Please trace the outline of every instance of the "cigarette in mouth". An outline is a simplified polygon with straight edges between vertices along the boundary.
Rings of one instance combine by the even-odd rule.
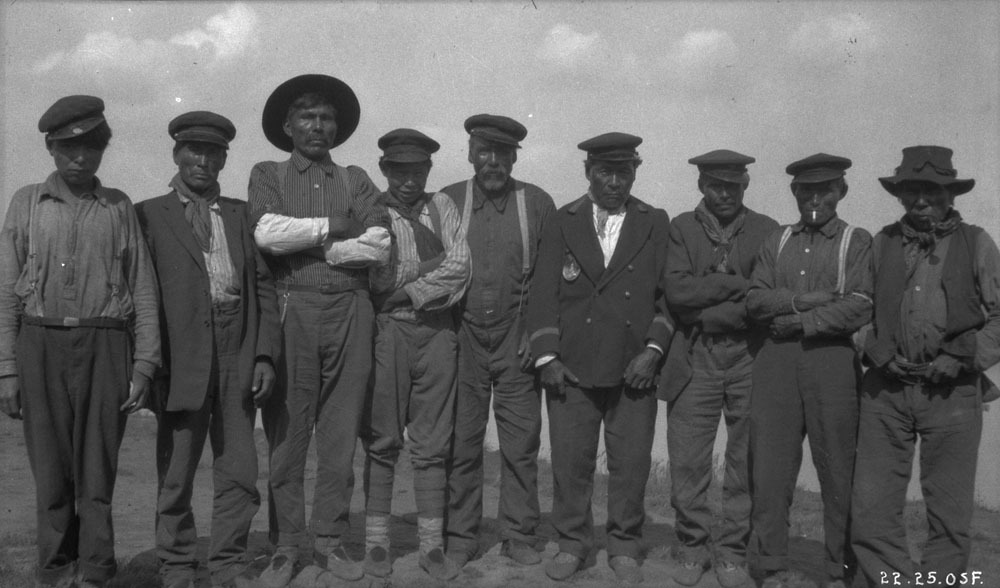
[[[812,221],[815,221],[817,218],[817,213],[814,209],[812,212],[811,210]]]

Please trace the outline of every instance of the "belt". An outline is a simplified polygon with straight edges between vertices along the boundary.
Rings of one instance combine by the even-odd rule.
[[[51,317],[25,316],[21,319],[23,324],[30,325],[48,327],[88,327],[118,329],[124,329],[126,325],[125,320],[106,317],[89,318],[67,317],[58,318]]]

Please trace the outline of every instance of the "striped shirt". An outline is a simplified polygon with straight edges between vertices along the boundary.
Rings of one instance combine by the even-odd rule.
[[[299,219],[315,219],[318,227],[325,224],[330,215],[336,212],[347,212],[365,228],[376,226],[389,228],[390,220],[376,188],[365,171],[355,165],[347,168],[347,186],[330,156],[319,162],[312,161],[294,151],[287,162],[261,161],[252,168],[248,190],[248,202],[253,224],[257,223],[263,215],[270,214]],[[325,261],[322,250],[313,255],[303,250],[321,246],[327,236],[325,228],[313,232],[309,242],[302,243],[296,252],[283,255],[264,255],[277,282],[314,287],[334,292],[368,288],[367,269],[353,269],[329,266]]]
[[[789,237],[777,254],[785,229],[775,231],[763,242],[751,279],[751,285],[747,297],[747,310],[750,317],[762,324],[770,323],[776,316],[795,313],[791,299],[796,295],[818,291],[837,292],[841,241],[848,224],[844,221],[835,217],[816,230],[809,230],[800,223],[792,225]],[[871,319],[873,286],[870,271],[872,237],[865,229],[855,228],[847,248],[844,267],[845,273],[843,296],[832,303],[799,313],[805,338],[849,336],[867,323]]]
[[[388,209],[392,221],[392,230],[396,238],[392,250],[392,258],[390,263],[373,271],[373,289],[376,293],[389,294],[401,288],[405,290],[415,310],[434,311],[451,307],[461,299],[471,278],[471,255],[466,241],[461,232],[461,216],[453,201],[446,194],[438,192],[430,198],[438,214],[441,229],[439,234],[431,214],[430,205],[424,205],[419,216],[419,222],[433,231],[443,241],[445,258],[438,267],[424,275],[420,275],[420,259],[410,222],[393,209]],[[401,314],[412,314],[412,310],[402,308],[391,312],[395,316]]]

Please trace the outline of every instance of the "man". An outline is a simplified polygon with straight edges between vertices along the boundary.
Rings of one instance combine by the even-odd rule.
[[[96,175],[112,134],[104,115],[104,102],[95,96],[74,95],[58,99],[37,122],[56,169],[44,182],[27,186],[14,193],[0,237],[0,410],[15,419],[23,418],[26,447],[36,484],[38,569],[37,586],[106,587],[116,572],[112,515],[112,497],[117,471],[117,461],[128,415],[144,405],[151,377],[160,362],[156,280],[131,201],[124,192],[103,186]]]
[[[391,264],[378,270],[373,286],[378,306],[373,394],[369,402],[366,436],[366,573],[378,577],[388,577],[392,569],[388,554],[394,468],[404,444],[404,427],[410,440],[420,549],[419,565],[437,580],[451,580],[460,573],[460,566],[445,557],[443,550],[443,521],[446,504],[446,466],[454,424],[454,410],[457,363],[457,335],[453,307],[463,296],[470,276],[470,253],[461,229],[461,218],[451,199],[443,193],[429,194],[424,191],[431,166],[431,155],[441,147],[436,141],[414,129],[396,129],[379,138],[378,145],[384,152],[378,164],[390,187],[383,197],[389,209],[395,241]]]
[[[322,74],[305,74],[282,83],[269,97],[262,115],[265,136],[278,148],[292,153],[289,161],[256,163],[250,174],[249,199],[257,245],[263,250],[276,280],[283,328],[284,350],[274,393],[262,409],[264,425],[270,448],[269,501],[270,537],[277,549],[262,577],[271,587],[287,585],[297,560],[298,548],[306,536],[303,478],[309,440],[315,426],[318,462],[310,527],[314,537],[314,560],[341,579],[354,580],[364,576],[361,564],[349,558],[340,540],[347,530],[354,479],[353,458],[371,373],[374,319],[368,279],[368,266],[388,260],[389,218],[368,175],[359,167],[345,168],[334,163],[329,150],[345,142],[357,127],[361,110],[355,94],[343,81]]]
[[[677,552],[678,568],[673,577],[678,584],[694,587],[714,560],[717,581],[725,588],[751,585],[745,562],[750,530],[750,496],[748,455],[752,362],[766,334],[747,319],[745,299],[757,252],[765,238],[779,227],[775,220],[751,210],[742,203],[749,180],[746,166],[756,159],[723,148],[687,160],[699,169],[698,188],[703,197],[693,212],[683,213],[671,222],[665,288],[667,302],[681,323],[673,337],[658,388],[658,397],[668,402],[667,436],[672,489],[671,500],[676,513],[676,531],[680,545]],[[721,413],[727,429],[721,524],[713,531],[714,518],[708,503],[708,491],[713,475],[713,450]]]
[[[258,469],[254,429],[257,409],[270,394],[274,378],[273,364],[280,356],[279,320],[273,282],[252,238],[245,201],[221,197],[218,177],[226,162],[228,148],[237,131],[230,120],[213,112],[197,111],[180,114],[169,123],[168,132],[175,142],[172,155],[178,171],[169,184],[171,193],[138,204],[137,211],[159,280],[161,302],[160,322],[164,352],[163,371],[153,390],[164,393],[153,401],[158,415],[157,466],[159,481],[156,524],[157,549],[163,583],[166,588],[194,588],[197,536],[191,504],[194,478],[207,436],[212,441],[214,498],[208,564],[214,587],[241,588],[259,585],[247,570],[246,549],[251,522],[261,501],[256,485]]]
[[[800,213],[800,221],[770,235],[761,248],[747,297],[747,309],[751,318],[768,327],[769,335],[753,364],[751,404],[751,472],[753,504],[751,522],[759,567],[765,574],[763,588],[813,586],[812,582],[788,565],[788,514],[801,461],[803,434],[807,435],[818,475],[824,507],[825,567],[828,588],[844,588],[853,574],[847,526],[858,414],[856,394],[861,370],[850,336],[869,320],[872,306],[869,268],[871,237],[864,229],[852,227],[836,216],[837,205],[847,194],[845,171],[852,163],[846,158],[820,153],[790,164],[785,171],[792,176],[791,188]]]
[[[590,185],[588,193],[558,211],[544,234],[540,250],[533,296],[528,312],[531,347],[546,393],[554,486],[552,524],[558,535],[559,553],[546,565],[546,573],[555,580],[566,580],[581,567],[593,548],[591,500],[600,432],[603,421],[609,478],[608,487],[607,549],[609,564],[623,583],[641,583],[642,533],[645,487],[649,473],[656,412],[655,377],[674,328],[665,313],[661,281],[666,259],[669,217],[630,194],[640,160],[636,149],[642,138],[618,132],[599,135],[577,145],[586,152],[585,173]]]
[[[503,542],[502,554],[525,566],[540,563],[537,530],[540,514],[537,492],[537,460],[541,427],[540,399],[532,374],[526,371],[528,356],[523,320],[542,228],[555,209],[551,196],[537,186],[511,178],[517,151],[528,130],[509,117],[481,114],[470,117],[464,122],[469,138],[468,160],[473,166],[475,177],[444,188],[462,214],[462,224],[472,256],[473,274],[463,303],[459,335],[459,369],[451,469],[448,475],[449,502],[446,518],[447,555],[461,566],[480,552],[478,535],[483,513],[483,447],[492,396],[501,456],[500,494],[497,517]]]
[[[874,238],[873,255],[875,305],[873,327],[865,346],[865,359],[869,366],[862,384],[859,436],[852,507],[852,538],[859,565],[869,585],[967,585],[977,583],[966,571],[971,547],[970,531],[985,389],[993,386],[982,374],[1000,359],[1000,255],[993,240],[980,228],[966,224],[954,206],[955,197],[973,189],[974,179],[960,179],[952,163],[952,149],[934,146],[904,147],[901,163],[892,177],[878,178],[885,189],[899,200],[905,212],[900,220],[882,229]],[[926,504],[929,532],[919,565],[911,560],[902,516],[917,437],[920,441],[921,484]]]

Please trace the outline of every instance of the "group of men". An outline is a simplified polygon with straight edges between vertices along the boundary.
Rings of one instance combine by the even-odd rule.
[[[379,168],[389,187],[381,194],[361,167],[337,165],[329,152],[352,136],[361,107],[349,85],[328,75],[308,74],[289,79],[272,92],[263,109],[264,136],[291,157],[253,166],[247,201],[222,197],[218,179],[237,129],[219,113],[186,112],[168,123],[177,170],[167,194],[133,205],[125,193],[102,186],[95,175],[111,136],[100,98],[74,95],[57,100],[38,121],[57,171],[13,195],[0,238],[0,410],[24,421],[26,445],[37,486],[38,586],[106,586],[116,572],[110,508],[126,415],[148,405],[158,414],[156,544],[164,587],[194,588],[197,536],[191,506],[194,475],[207,438],[212,446],[214,495],[208,564],[213,586],[282,588],[303,568],[344,581],[392,576],[389,533],[395,467],[407,439],[412,466],[420,565],[435,580],[452,580],[482,551],[483,445],[492,403],[501,453],[499,519],[503,555],[524,566],[541,564],[537,470],[543,390],[549,422],[554,489],[551,520],[559,550],[544,566],[548,577],[564,581],[589,564],[595,549],[591,500],[602,426],[609,474],[606,532],[609,565],[622,583],[642,583],[644,498],[659,400],[666,400],[672,504],[677,513],[675,583],[694,587],[710,569],[725,588],[754,585],[746,558],[752,553],[765,588],[812,586],[788,560],[788,518],[805,435],[809,439],[824,502],[825,587],[847,587],[858,569],[872,586],[891,579],[947,582],[966,571],[983,403],[996,392],[982,374],[1000,359],[1000,253],[987,233],[963,222],[953,203],[975,183],[957,178],[949,148],[907,147],[894,175],[879,181],[904,206],[903,218],[872,236],[837,217],[851,160],[820,153],[787,166],[801,220],[785,227],[743,205],[753,158],[723,149],[695,157],[701,203],[675,219],[632,194],[642,138],[613,131],[582,142],[587,192],[558,210],[545,190],[511,176],[527,128],[509,117],[481,114],[465,120],[473,177],[432,194],[425,190],[438,142],[414,129],[395,129],[381,137]],[[254,575],[247,560],[247,533],[260,504],[254,422],[259,407],[268,444],[268,518],[273,554],[264,572]],[[920,568],[909,558],[902,512],[917,437],[930,532]],[[345,550],[358,437],[365,451],[365,557],[358,562]],[[728,429],[720,525],[708,506],[713,447],[720,416]],[[311,516],[307,525],[304,481],[307,450],[314,435],[318,458]],[[859,354],[855,334],[872,324]]]

